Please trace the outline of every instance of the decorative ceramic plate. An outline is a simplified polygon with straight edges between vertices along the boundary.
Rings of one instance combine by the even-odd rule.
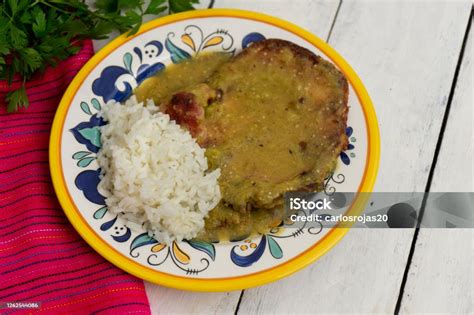
[[[267,38],[278,38],[291,41],[310,50],[335,64],[349,80],[349,113],[347,133],[350,143],[346,151],[341,153],[337,169],[325,182],[326,193],[330,194],[336,191],[358,192],[371,190],[375,181],[379,156],[379,137],[376,117],[369,97],[359,78],[343,58],[319,38],[289,23],[272,17],[246,11],[213,9],[189,12],[161,18],[148,23],[133,37],[121,36],[102,49],[86,64],[73,81],[64,96],[55,117],[50,144],[50,165],[54,186],[62,207],[72,224],[81,235],[97,252],[122,269],[148,281],[175,288],[206,291],[218,291],[240,289],[263,284],[286,276],[308,265],[326,252],[343,237],[348,228],[322,228],[276,229],[265,235],[240,241],[214,244],[198,241],[186,241],[166,246],[149,237],[145,230],[138,232],[130,230],[119,217],[108,212],[104,199],[98,192],[99,173],[96,155],[101,146],[99,126],[104,122],[96,114],[106,102],[112,99],[122,101],[131,95],[134,88],[146,79],[171,64],[207,51],[224,51],[235,54],[252,43]],[[348,212],[355,213],[365,201],[357,197]]]

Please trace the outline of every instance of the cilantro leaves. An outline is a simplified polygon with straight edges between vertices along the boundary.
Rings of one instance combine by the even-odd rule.
[[[143,15],[157,15],[164,12],[169,14],[194,9],[194,5],[199,3],[199,0],[95,0],[93,8],[86,5],[83,0],[5,0],[0,3],[0,80],[7,80],[10,85],[15,75],[19,75],[24,82],[19,89],[9,92],[5,98],[9,112],[17,111],[21,107],[28,107],[29,103],[25,88],[25,82],[31,78],[33,74],[44,71],[47,66],[55,66],[59,61],[63,60],[76,53],[79,49],[73,42],[86,38],[95,39],[104,39],[111,31],[115,30],[132,35],[137,32],[143,20]]]

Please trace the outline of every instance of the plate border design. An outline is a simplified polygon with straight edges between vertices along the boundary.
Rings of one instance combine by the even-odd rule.
[[[278,280],[291,274],[305,267],[319,258],[333,247],[348,231],[351,224],[332,229],[323,238],[301,253],[285,262],[268,269],[249,274],[232,277],[199,279],[173,275],[152,269],[132,260],[120,253],[108,244],[91,229],[76,207],[68,191],[62,170],[61,151],[61,138],[67,112],[77,92],[88,75],[100,62],[119,47],[135,37],[158,27],[172,23],[190,19],[213,17],[225,17],[247,19],[272,25],[297,35],[320,50],[336,64],[350,82],[361,104],[367,125],[368,151],[364,174],[358,192],[371,192],[376,179],[380,156],[380,140],[378,124],[372,102],[361,80],[352,68],[337,52],[321,39],[309,32],[289,22],[264,14],[241,10],[227,9],[209,9],[192,11],[162,17],[144,24],[134,36],[128,37],[121,35],[103,48],[86,63],[73,80],[66,91],[57,110],[52,127],[49,152],[50,170],[54,188],[60,203],[66,215],[76,230],[87,243],[111,263],[133,275],[148,281],[173,288],[197,291],[226,291],[249,288]],[[361,212],[369,198],[368,194],[358,194],[351,208],[347,211],[345,215],[355,215]]]

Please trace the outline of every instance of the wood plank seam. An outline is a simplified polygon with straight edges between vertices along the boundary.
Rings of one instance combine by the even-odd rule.
[[[245,290],[242,290],[240,294],[239,299],[237,303],[236,308],[234,314],[235,315],[237,315],[239,310],[240,306]]]
[[[340,9],[342,5],[343,0],[340,0],[335,14],[334,17],[332,24],[330,28],[329,33],[326,39],[326,42],[329,42],[330,38],[331,38],[332,32],[336,22]]]
[[[445,132],[453,99],[455,92],[460,71],[465,51],[466,45],[472,22],[474,9],[474,6],[473,6],[468,20],[464,36],[455,71],[443,119],[440,130],[439,135],[432,162],[425,190],[425,194],[423,198],[419,213],[419,217],[413,238],[404,273],[402,280],[398,297],[394,312],[395,314],[399,314],[403,298],[404,291],[408,277],[411,264],[416,247],[418,236],[426,205],[428,193],[430,190],[437,163],[439,153],[441,149],[444,133]]]

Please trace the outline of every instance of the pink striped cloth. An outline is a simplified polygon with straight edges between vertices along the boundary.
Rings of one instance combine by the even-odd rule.
[[[24,302],[41,303],[38,309],[25,309],[20,312],[37,312],[47,314],[130,314],[138,313],[149,314],[150,310],[143,282],[115,267],[92,250],[79,236],[67,220],[55,196],[51,182],[48,165],[48,144],[51,125],[55,112],[63,93],[74,76],[93,54],[92,42],[88,41],[83,43],[81,51],[76,55],[27,84],[27,91],[30,101],[30,107],[13,114],[7,114],[4,99],[6,92],[10,89],[5,82],[0,81],[0,313],[4,314],[15,313],[15,309],[5,307],[8,302]],[[21,83],[17,80],[12,87],[16,88]]]

